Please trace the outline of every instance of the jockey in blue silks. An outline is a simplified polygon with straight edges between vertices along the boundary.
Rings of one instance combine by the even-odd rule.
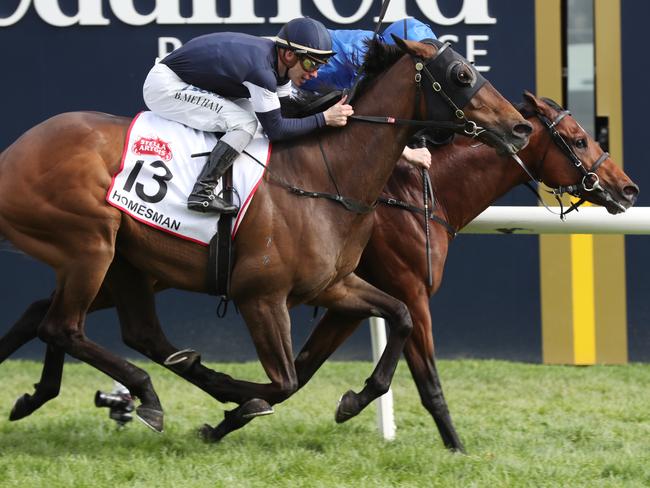
[[[332,49],[335,53],[326,64],[319,69],[318,76],[303,83],[301,89],[317,92],[328,92],[335,89],[341,89],[351,88],[355,80],[358,69],[362,63],[367,50],[366,41],[373,38],[373,31],[359,30],[334,30],[328,29],[332,43]],[[379,40],[387,44],[394,44],[391,33],[403,39],[414,40],[433,39],[437,38],[429,26],[413,18],[408,18],[394,22],[390,25],[378,36]]]
[[[319,69],[317,77],[313,77],[301,85],[299,89],[314,92],[325,93],[335,90],[344,90],[352,87],[356,78],[359,67],[363,62],[367,49],[366,41],[373,38],[374,32],[363,30],[329,30],[332,43],[332,50],[336,53],[329,58],[328,62]],[[394,44],[391,34],[403,39],[419,41],[425,39],[433,39],[437,38],[429,26],[413,18],[407,18],[395,22],[390,25],[378,36],[379,40],[387,44]],[[413,148],[405,147],[402,157],[405,161],[414,165],[428,168],[431,163],[431,155],[427,148]]]

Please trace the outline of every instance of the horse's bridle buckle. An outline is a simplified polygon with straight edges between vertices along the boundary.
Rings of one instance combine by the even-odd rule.
[[[594,172],[590,172],[584,176],[582,180],[582,186],[585,192],[590,192],[596,190],[603,190],[600,184],[599,180],[599,176]],[[593,178],[593,182],[589,188],[588,184],[588,179]]]

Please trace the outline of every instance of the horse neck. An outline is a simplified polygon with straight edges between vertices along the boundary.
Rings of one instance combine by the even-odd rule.
[[[403,125],[369,123],[350,120],[345,130],[333,130],[322,139],[323,147],[332,169],[333,176],[338,185],[340,191],[344,196],[356,198],[369,204],[374,202],[386,184],[414,128]],[[414,72],[412,62],[406,55],[396,63],[365,90],[354,107],[356,115],[389,116],[397,118],[413,119],[415,114],[415,83],[412,77],[405,77],[404,72]]]
[[[449,224],[456,229],[461,229],[482,212],[496,200],[516,186],[530,179],[511,156],[499,156],[493,148],[485,145],[471,147],[475,142],[464,139],[434,151],[430,174],[435,197],[445,214]],[[542,160],[546,144],[542,137],[542,130],[539,124],[534,124],[535,129],[531,135],[529,145],[518,154],[531,171],[536,163]]]

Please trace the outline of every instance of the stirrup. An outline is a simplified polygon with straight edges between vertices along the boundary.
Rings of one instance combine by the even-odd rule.
[[[211,212],[218,213],[224,215],[233,215],[239,213],[239,207],[233,204],[228,203],[223,199],[212,194],[211,194],[206,198],[199,197],[197,200],[189,199],[187,203],[188,209],[195,211],[204,213]]]

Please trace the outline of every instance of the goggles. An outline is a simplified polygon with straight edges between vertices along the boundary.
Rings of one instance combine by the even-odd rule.
[[[302,56],[298,56],[301,67],[307,72],[314,72],[318,70],[322,66],[327,63],[326,62],[316,60],[307,56]]]

